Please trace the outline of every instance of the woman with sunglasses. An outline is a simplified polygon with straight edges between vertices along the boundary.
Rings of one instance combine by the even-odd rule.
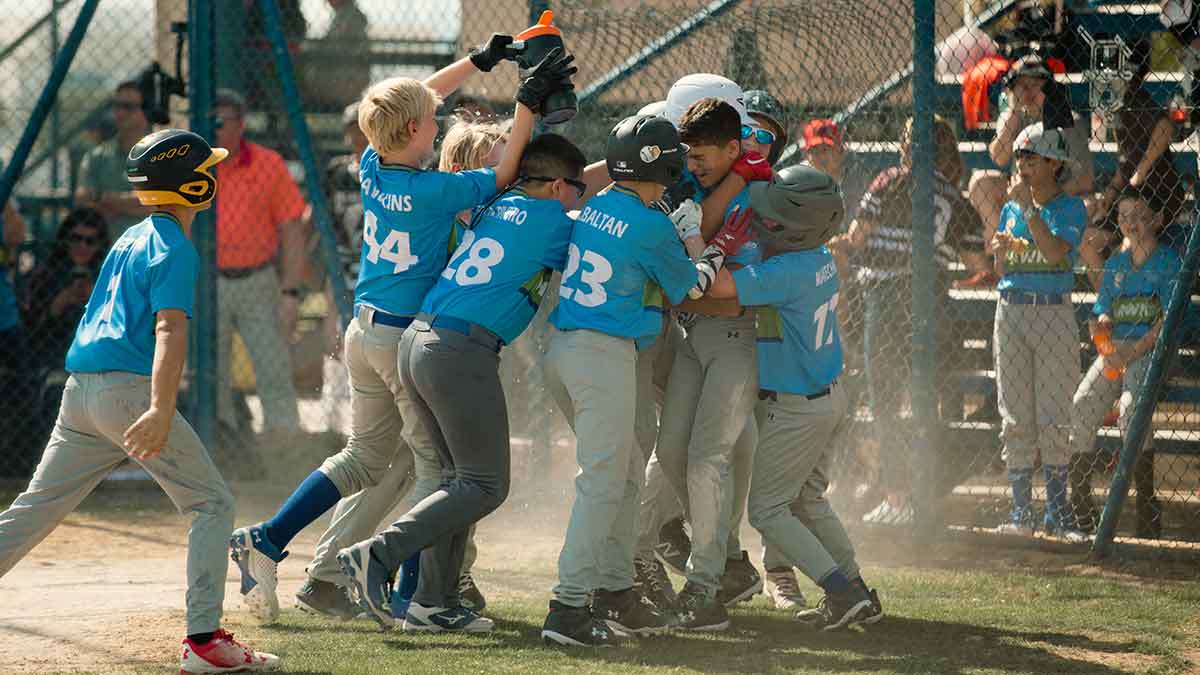
[[[88,208],[79,208],[69,213],[59,226],[54,249],[33,271],[22,306],[26,324],[34,346],[36,363],[40,367],[60,368],[92,290],[100,266],[108,249],[107,223],[99,211]]]

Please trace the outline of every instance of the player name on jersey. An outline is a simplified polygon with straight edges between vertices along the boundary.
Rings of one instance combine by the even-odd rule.
[[[815,284],[819,286],[836,277],[836,266],[834,262],[831,261],[819,269],[818,269],[815,275]]]
[[[505,205],[492,205],[487,208],[486,215],[511,223],[518,225],[523,225],[528,216],[528,212],[524,209],[518,207]]]
[[[623,237],[628,227],[627,223],[601,211],[596,210],[589,206],[585,206],[583,210],[577,218],[577,222],[587,224],[601,231],[616,236],[618,239]]]
[[[411,195],[382,192],[377,186],[373,185],[370,178],[362,178],[362,193],[383,208],[391,211],[404,213],[413,211]]]

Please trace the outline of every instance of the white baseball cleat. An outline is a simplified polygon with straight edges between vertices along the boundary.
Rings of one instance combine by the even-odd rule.
[[[409,605],[403,626],[404,631],[482,633],[494,630],[494,623],[491,619],[483,617],[476,612],[463,606],[453,608],[427,607],[414,602]]]
[[[240,528],[233,532],[230,540],[231,558],[237,564],[241,577],[240,591],[245,604],[253,616],[263,622],[272,622],[279,617],[279,603],[277,593],[277,565],[287,554],[278,550],[267,538],[262,523],[252,526]]]

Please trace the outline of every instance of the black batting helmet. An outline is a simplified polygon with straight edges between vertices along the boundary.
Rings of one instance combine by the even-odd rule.
[[[610,176],[615,180],[629,180],[653,182],[666,186],[674,185],[681,177],[685,168],[688,146],[680,141],[678,131],[668,120],[655,115],[636,115],[622,120],[612,129],[606,145],[606,163]]]
[[[217,181],[210,169],[229,155],[225,148],[212,148],[204,138],[192,132],[178,129],[164,129],[145,136],[131,149],[127,159],[126,174],[139,201],[146,206],[173,204],[196,207],[210,203],[215,196]]]

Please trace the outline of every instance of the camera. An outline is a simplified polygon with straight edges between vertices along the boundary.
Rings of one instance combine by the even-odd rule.
[[[138,77],[138,85],[142,95],[144,113],[151,124],[164,125],[169,123],[169,104],[171,95],[186,96],[186,85],[182,78],[182,65],[183,45],[187,31],[187,23],[176,22],[171,24],[171,30],[176,36],[175,76],[166,72],[157,61],[152,63]]]

